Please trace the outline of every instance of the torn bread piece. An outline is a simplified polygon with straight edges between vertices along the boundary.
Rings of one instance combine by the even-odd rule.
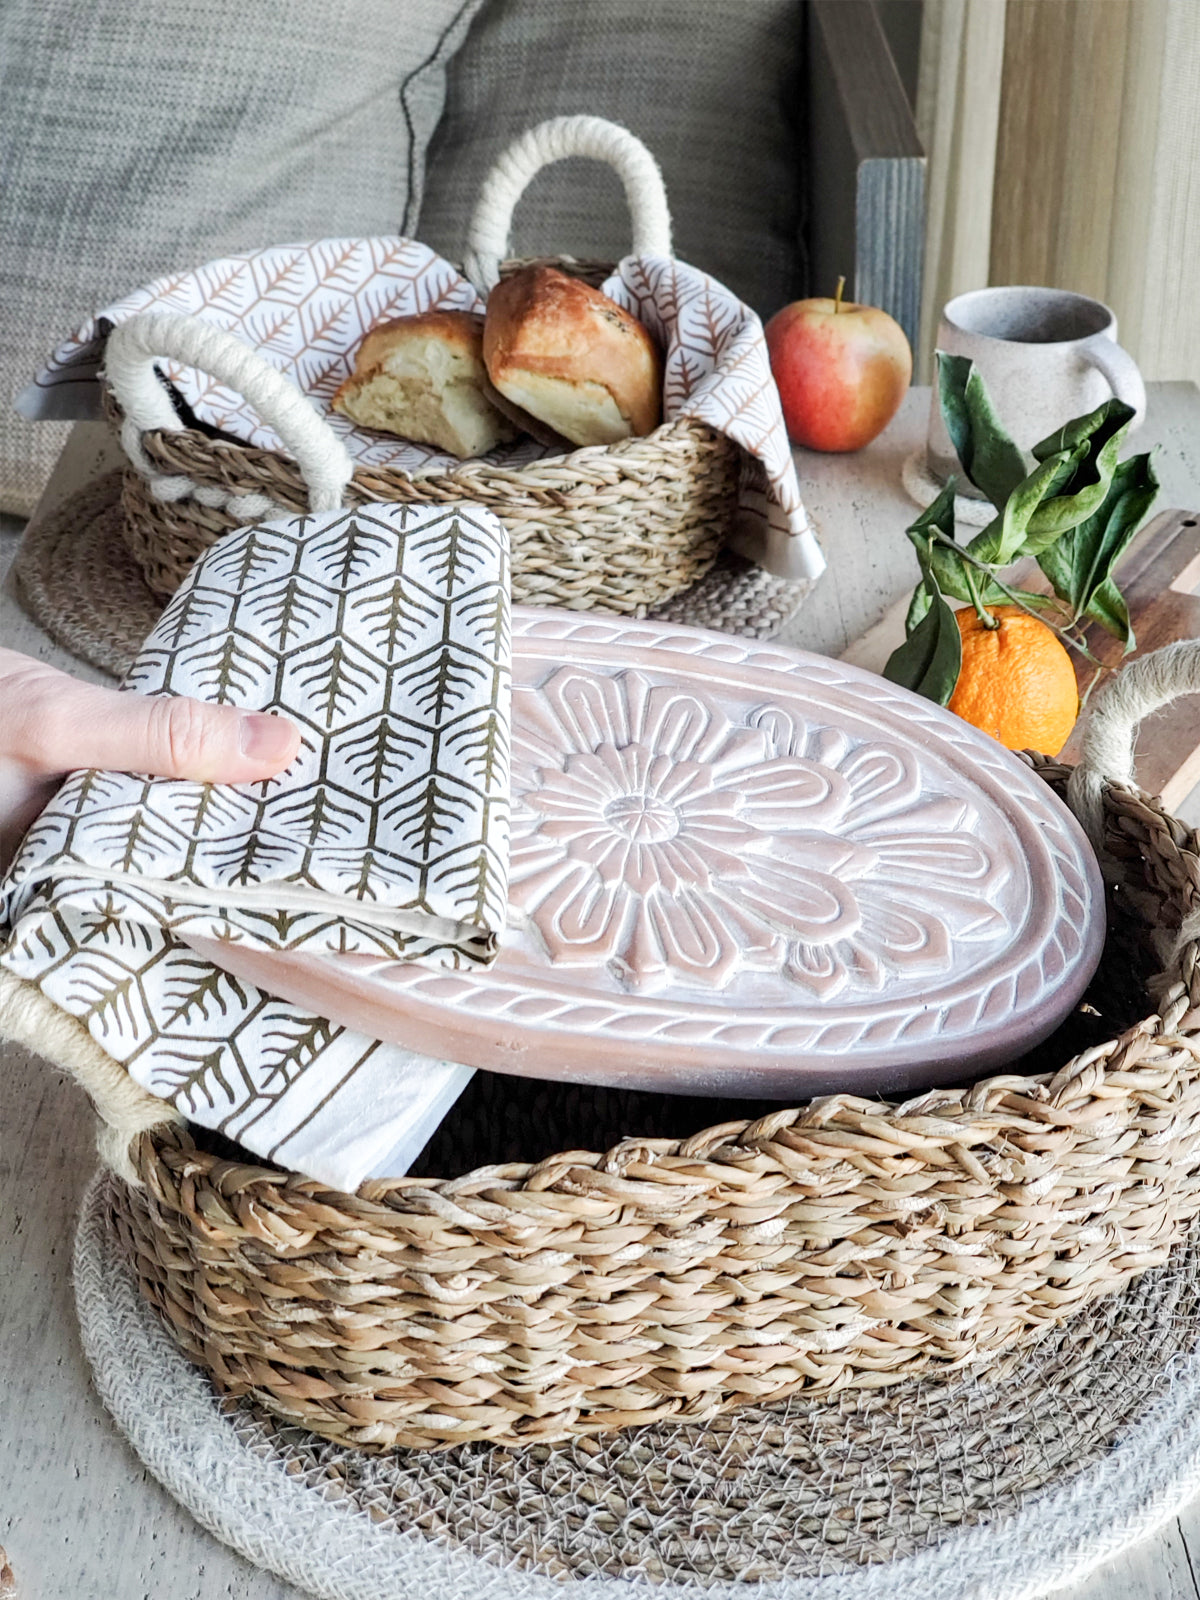
[[[370,330],[357,351],[355,371],[339,388],[332,399],[333,407],[356,424],[437,447],[461,459],[481,457],[499,443],[516,438],[516,430],[485,396],[481,386],[486,377],[482,354],[484,316],[462,311],[433,311],[391,320]]]
[[[591,286],[548,265],[534,264],[511,275],[493,288],[488,302],[482,350],[489,380],[501,396],[577,445],[606,445],[651,432],[661,421],[662,359],[653,338],[639,321]]]

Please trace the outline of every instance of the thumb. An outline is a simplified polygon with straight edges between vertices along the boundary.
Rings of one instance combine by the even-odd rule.
[[[146,696],[101,688],[64,678],[51,697],[42,700],[42,716],[31,720],[32,744],[22,754],[42,771],[58,773],[86,767],[233,784],[260,781],[276,774],[292,761],[300,748],[300,733],[294,724],[280,717],[181,697]]]

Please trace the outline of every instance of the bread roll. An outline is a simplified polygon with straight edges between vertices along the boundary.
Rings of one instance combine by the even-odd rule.
[[[490,382],[505,399],[542,421],[576,445],[608,444],[652,431],[660,422],[662,373],[659,351],[648,331],[622,308],[583,282],[547,265],[532,265],[501,281],[490,293],[484,331],[483,354]]]
[[[542,421],[501,394],[490,381],[485,372],[482,387],[486,397],[516,428],[519,433],[526,434],[538,442],[560,453],[570,450],[574,443]]]
[[[435,446],[462,459],[483,455],[500,442],[517,436],[509,422],[485,397],[480,386],[486,375],[482,358],[483,316],[463,311],[432,311],[392,320],[370,330],[357,351],[355,371],[334,394],[332,406],[359,425]]]

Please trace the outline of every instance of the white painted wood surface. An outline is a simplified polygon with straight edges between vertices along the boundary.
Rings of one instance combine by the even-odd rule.
[[[157,1486],[116,1432],[93,1393],[78,1342],[70,1284],[71,1241],[76,1203],[94,1166],[91,1113],[82,1094],[22,1049],[3,1044],[0,1048],[0,1541],[8,1550],[20,1600],[287,1600],[299,1591],[250,1566],[207,1534]],[[789,629],[789,642],[837,655],[880,619],[916,578],[915,560],[902,532],[913,511],[899,484],[900,464],[924,434],[929,391],[913,390],[896,421],[878,442],[854,457],[797,455],[803,490],[829,557],[830,571],[807,609]],[[1200,1600],[1200,1500],[1164,1531],[1061,1595],[1067,1600]],[[1151,385],[1150,416],[1139,444],[1158,444],[1163,506],[1200,508],[1200,392],[1188,384]],[[68,667],[72,663],[24,616],[7,584],[0,591],[0,642]],[[71,446],[77,472],[95,469],[98,436],[79,430]],[[0,518],[0,578],[6,571],[17,543],[19,524]],[[101,675],[75,664],[80,675],[99,680]]]

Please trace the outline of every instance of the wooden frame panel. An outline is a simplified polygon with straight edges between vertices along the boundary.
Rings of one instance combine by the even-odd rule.
[[[924,243],[924,156],[910,106],[873,0],[808,0],[805,79],[806,173],[806,236],[810,294],[832,294],[839,275],[844,274],[855,300],[882,307],[898,320],[915,348],[918,335]]]

